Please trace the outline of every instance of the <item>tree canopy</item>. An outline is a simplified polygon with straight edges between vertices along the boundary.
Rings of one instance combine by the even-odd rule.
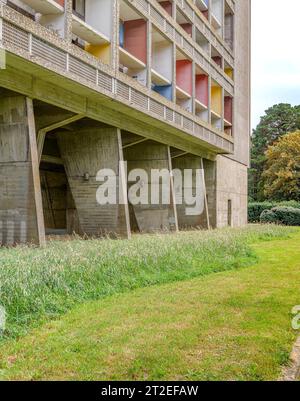
[[[252,137],[251,160],[251,168],[249,176],[249,188],[250,196],[255,200],[265,200],[264,185],[264,180],[263,173],[266,161],[266,152],[269,146],[271,146],[280,138],[290,132],[293,132],[300,129],[300,106],[296,106],[294,107],[289,104],[280,103],[266,110],[265,115],[261,118],[260,122],[254,131]]]
[[[263,173],[264,183],[264,193],[267,198],[271,200],[296,200],[300,201],[300,130],[283,136],[273,145],[269,147],[265,154],[266,158],[266,168]]]

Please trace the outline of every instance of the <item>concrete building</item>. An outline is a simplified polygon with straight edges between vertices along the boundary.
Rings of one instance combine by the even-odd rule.
[[[249,160],[250,111],[250,0],[238,0],[0,0],[0,179],[0,244],[7,245],[28,242],[43,244],[47,233],[77,233],[95,236],[107,233],[128,237],[132,231],[175,230],[191,227],[206,227],[240,226],[247,223],[247,171]],[[127,161],[128,169],[199,169],[203,172],[204,206],[202,215],[188,216],[185,204],[177,205],[173,178],[170,179],[171,203],[133,205],[125,201],[130,187],[125,170],[117,166],[122,160]],[[96,200],[98,170],[103,168],[115,171],[117,186],[123,199],[115,204],[101,205]]]

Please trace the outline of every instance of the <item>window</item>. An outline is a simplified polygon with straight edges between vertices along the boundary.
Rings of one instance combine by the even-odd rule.
[[[231,227],[232,227],[232,200],[228,200],[228,217],[227,215],[228,222],[228,226]]]

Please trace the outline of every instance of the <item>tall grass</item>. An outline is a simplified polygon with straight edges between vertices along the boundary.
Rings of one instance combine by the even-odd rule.
[[[156,235],[136,236],[131,241],[121,240],[82,240],[76,239],[66,242],[56,241],[50,242],[46,248],[19,247],[12,249],[0,249],[0,304],[6,308],[7,316],[7,326],[5,334],[10,337],[25,334],[28,328],[66,312],[73,306],[87,300],[99,299],[109,295],[155,284],[187,279],[216,272],[244,267],[256,259],[249,246],[250,242],[287,236],[292,230],[286,227],[264,226],[253,227],[242,229],[229,229],[207,232],[195,231],[169,235]]]

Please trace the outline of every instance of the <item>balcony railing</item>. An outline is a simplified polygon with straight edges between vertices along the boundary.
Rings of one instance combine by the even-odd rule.
[[[82,58],[73,54],[59,37],[55,45],[49,42],[48,30],[44,27],[45,35],[42,29],[37,28],[35,34],[33,27],[29,28],[27,23],[19,21],[19,27],[9,21],[12,13],[1,13],[0,7],[0,20],[2,16],[2,46],[8,51],[25,58],[51,71],[61,74],[67,79],[71,79],[82,85],[83,83],[93,90],[133,108],[173,126],[190,134],[209,144],[219,152],[232,153],[234,148],[233,139],[219,130],[215,130],[208,124],[184,111],[173,103],[167,100],[162,101],[161,96],[135,83],[134,88],[120,73],[116,78],[113,71],[96,61],[91,62],[88,57],[84,60],[86,52],[82,51]]]

